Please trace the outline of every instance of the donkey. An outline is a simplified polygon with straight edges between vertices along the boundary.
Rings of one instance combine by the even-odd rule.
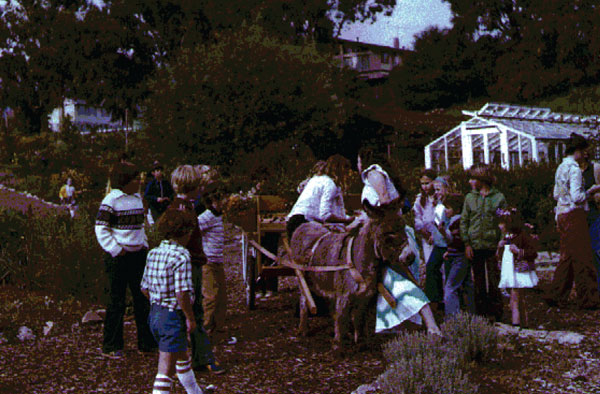
[[[304,223],[296,229],[291,240],[291,257],[298,264],[310,267],[329,266],[352,266],[350,268],[327,272],[305,271],[306,280],[311,292],[334,302],[334,350],[339,350],[351,319],[354,331],[354,342],[357,343],[360,335],[364,333],[365,325],[365,313],[370,300],[376,295],[379,266],[381,262],[406,264],[414,258],[405,231],[405,223],[402,217],[398,215],[398,204],[394,203],[379,207],[364,207],[368,217],[359,228],[350,232],[340,233],[331,232],[322,224],[315,222]],[[308,327],[308,307],[306,298],[300,291],[300,312],[299,335],[306,335]]]

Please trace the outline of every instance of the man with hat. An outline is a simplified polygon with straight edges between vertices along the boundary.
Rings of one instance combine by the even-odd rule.
[[[153,168],[152,172],[153,178],[148,184],[145,190],[144,197],[147,201],[154,221],[156,222],[162,213],[166,210],[174,196],[174,190],[169,180],[163,178],[163,167],[157,160],[153,164]]]
[[[553,196],[557,200],[556,213],[557,228],[560,235],[560,259],[551,284],[544,299],[549,305],[553,306],[560,302],[567,300],[574,282],[576,286],[579,306],[586,309],[597,309],[600,305],[600,297],[596,283],[596,272],[593,262],[593,257],[590,237],[586,217],[588,195],[584,187],[583,176],[581,167],[586,156],[589,145],[587,141],[583,136],[573,133],[566,145],[566,156],[557,169],[555,176],[555,182]]]
[[[500,275],[495,256],[497,245],[501,238],[501,233],[495,221],[497,208],[506,208],[507,203],[504,195],[492,186],[496,181],[489,167],[485,165],[480,165],[471,169],[469,181],[474,188],[466,195],[461,216],[460,229],[461,237],[465,245],[465,257],[472,262],[476,314],[500,321],[503,313],[502,297],[498,286]]]

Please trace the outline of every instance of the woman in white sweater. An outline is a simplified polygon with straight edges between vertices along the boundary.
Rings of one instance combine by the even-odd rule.
[[[345,211],[342,188],[345,187],[351,168],[349,160],[338,154],[328,158],[321,174],[313,176],[307,183],[287,218],[287,222],[286,226],[289,239],[291,239],[293,232],[303,223],[310,221],[317,221],[323,223],[339,223],[343,225],[351,223],[355,217],[348,216]]]

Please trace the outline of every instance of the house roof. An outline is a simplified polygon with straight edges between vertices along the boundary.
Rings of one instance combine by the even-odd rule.
[[[381,45],[362,42],[339,38],[335,40],[338,44],[343,44],[355,47],[362,47],[378,51],[390,51],[395,52],[400,54],[408,52],[412,52],[410,50],[403,48],[398,48],[391,46]]]

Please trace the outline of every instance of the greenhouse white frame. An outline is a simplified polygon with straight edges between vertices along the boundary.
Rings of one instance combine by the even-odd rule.
[[[487,103],[478,111],[461,111],[465,115],[471,117],[424,147],[425,167],[443,170],[461,164],[465,170],[476,164],[487,164],[498,165],[507,170],[516,166],[522,166],[529,162],[559,162],[564,155],[565,143],[572,133],[578,133],[588,138],[595,138],[599,136],[600,116],[596,115],[588,116],[553,112],[548,108],[530,107],[498,103]]]

